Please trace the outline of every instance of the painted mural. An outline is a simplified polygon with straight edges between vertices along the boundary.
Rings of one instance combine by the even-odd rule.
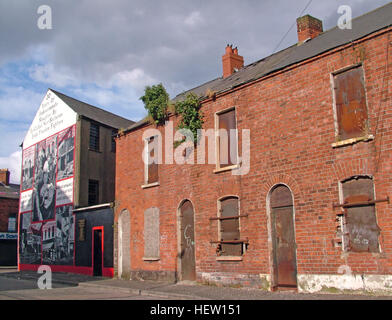
[[[74,144],[75,134],[75,126],[72,126],[46,139],[27,149],[23,154],[23,164],[28,166],[22,170],[24,175],[21,181],[26,181],[22,186],[20,230],[20,244],[19,248],[20,262],[30,264],[50,264],[73,265],[74,239],[74,217],[72,213],[73,203]],[[33,171],[33,178],[29,177]]]
[[[19,263],[24,264],[74,265],[74,246],[75,218],[73,214],[74,164],[74,154],[76,126],[74,112],[68,112],[67,107],[62,104],[52,92],[48,91],[28,132],[23,145],[20,209],[19,240]],[[53,128],[60,130],[55,133]]]

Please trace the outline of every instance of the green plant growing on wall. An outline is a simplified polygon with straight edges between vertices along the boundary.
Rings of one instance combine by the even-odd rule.
[[[163,85],[161,84],[146,87],[144,96],[140,97],[144,104],[145,108],[148,112],[148,116],[152,118],[156,125],[163,124],[167,117],[167,108],[169,101],[169,96]]]
[[[181,120],[178,126],[178,129],[187,129],[191,131],[193,135],[193,142],[196,144],[198,141],[197,131],[202,128],[203,122],[203,116],[200,109],[201,105],[199,98],[193,93],[188,93],[184,100],[176,102],[175,106],[175,110],[176,114],[181,115]],[[182,139],[184,140],[175,142],[174,146],[176,147],[180,144],[186,140]]]

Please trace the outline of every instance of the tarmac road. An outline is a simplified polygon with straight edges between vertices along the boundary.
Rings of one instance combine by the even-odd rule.
[[[107,300],[152,300],[156,299],[163,300],[168,299],[164,297],[154,297],[135,294],[130,292],[120,291],[115,288],[105,288],[87,287],[71,286],[66,284],[56,283],[52,283],[53,289],[39,289],[35,280],[16,279],[12,278],[0,277],[0,300],[98,300],[102,299]]]
[[[351,294],[309,294],[289,292],[269,292],[257,289],[242,288],[218,287],[185,282],[171,283],[148,281],[126,280],[72,274],[68,273],[52,273],[52,289],[42,290],[38,288],[37,282],[41,274],[31,271],[25,271],[19,272],[15,269],[6,269],[0,268],[0,300],[9,299],[52,300],[97,300],[101,299],[110,300],[124,299],[131,300],[227,300],[340,300],[392,300],[392,295],[386,296]]]

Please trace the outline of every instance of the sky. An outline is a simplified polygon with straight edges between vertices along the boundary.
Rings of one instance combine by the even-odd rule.
[[[325,31],[336,26],[339,18],[338,8],[342,5],[350,6],[354,18],[390,2],[385,0],[241,0],[152,0],[148,1],[128,0],[0,0],[0,138],[0,168],[10,168],[12,183],[19,183],[21,166],[21,143],[49,87],[75,98],[135,121],[144,117],[146,112],[140,99],[146,86],[162,83],[173,99],[177,94],[223,75],[221,59],[227,44],[233,44],[244,58],[245,66],[297,42],[296,18],[302,15],[309,14],[322,20]],[[45,13],[37,9],[45,4],[51,8],[51,29],[40,29],[38,21]]]

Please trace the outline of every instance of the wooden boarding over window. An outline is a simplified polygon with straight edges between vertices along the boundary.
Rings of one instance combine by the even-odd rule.
[[[158,166],[157,155],[154,153],[157,152],[157,147],[158,141],[157,137],[150,137],[148,141],[149,158],[150,162],[152,159],[152,162],[148,164],[148,179],[147,183],[151,183],[158,182]]]
[[[344,209],[344,214],[346,222],[347,240],[346,250],[356,252],[379,252],[379,246],[378,237],[380,233],[380,229],[377,224],[374,201],[374,189],[373,180],[368,177],[365,176],[361,177],[355,177],[342,183],[343,194],[345,204],[351,205]],[[365,203],[369,201],[368,205],[361,203]]]
[[[236,128],[236,124],[235,109],[231,109],[231,110],[218,114],[219,124],[219,129],[227,132],[227,145],[225,139],[219,137],[219,159],[220,167],[224,167],[233,165],[237,163],[237,139],[236,134],[234,137],[232,133]]]
[[[359,66],[337,74],[334,77],[334,85],[335,95],[336,111],[338,130],[338,134],[339,140],[346,140],[352,138],[361,137],[367,134],[367,122],[368,118],[365,92],[363,71],[361,66]]]
[[[220,220],[220,236],[220,242],[222,246],[222,255],[229,256],[238,256],[242,255],[242,240],[240,239],[239,220],[238,213],[239,215],[239,203],[238,198],[234,197],[230,197],[221,201],[221,218],[237,216],[237,219],[230,219]]]

